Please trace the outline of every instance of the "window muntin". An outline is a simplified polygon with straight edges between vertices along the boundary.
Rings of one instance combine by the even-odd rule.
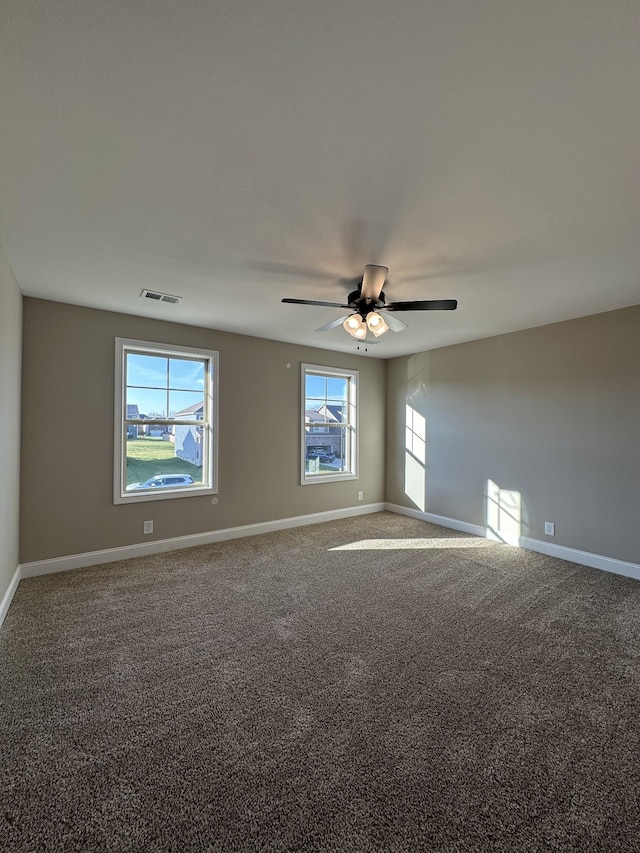
[[[114,503],[122,503],[216,492],[217,397],[217,352],[137,341],[116,339],[116,429],[114,475]]]
[[[302,484],[357,478],[357,371],[340,370],[312,365],[302,365]]]

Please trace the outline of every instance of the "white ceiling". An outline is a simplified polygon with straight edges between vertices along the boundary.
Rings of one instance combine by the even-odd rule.
[[[459,311],[404,314],[409,330],[381,338],[374,355],[388,357],[640,303],[640,2],[631,0],[251,0],[2,0],[0,9],[0,242],[24,294],[344,351],[356,348],[342,327],[323,334],[312,330],[344,313],[334,309],[280,304],[282,296],[343,302],[352,279],[370,262],[390,267],[386,300],[458,298]],[[183,296],[180,306],[159,305],[139,298],[143,287]]]

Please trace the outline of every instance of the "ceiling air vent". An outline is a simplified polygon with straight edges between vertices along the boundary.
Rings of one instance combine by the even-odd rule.
[[[172,304],[178,304],[182,299],[182,297],[151,290],[143,289],[141,293],[141,297]]]

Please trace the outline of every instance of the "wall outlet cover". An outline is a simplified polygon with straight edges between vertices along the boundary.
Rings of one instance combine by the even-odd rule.
[[[555,536],[555,523],[551,522],[545,522],[544,525],[545,531],[545,535]]]
[[[144,534],[148,534],[153,533],[153,521],[151,520],[149,521],[144,521],[143,524],[143,532]]]

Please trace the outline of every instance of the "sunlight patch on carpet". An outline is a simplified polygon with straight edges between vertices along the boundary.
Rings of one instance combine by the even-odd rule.
[[[459,538],[431,538],[427,539],[419,538],[387,539],[366,539],[328,549],[332,551],[349,550],[411,550],[434,549],[480,548],[492,547],[492,543],[484,539],[476,537],[463,537]]]

